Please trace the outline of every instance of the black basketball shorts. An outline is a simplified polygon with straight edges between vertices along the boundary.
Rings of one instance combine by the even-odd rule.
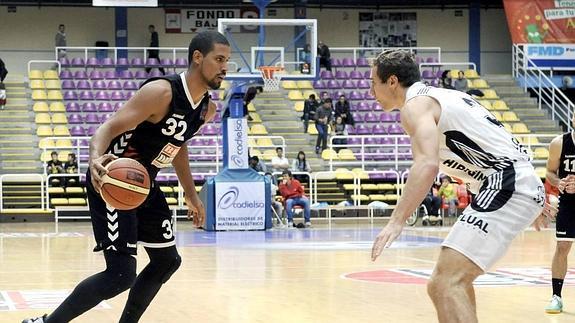
[[[559,241],[575,241],[575,201],[571,200],[572,201],[561,200],[560,197],[559,208],[556,218],[556,239]]]
[[[94,251],[113,250],[133,255],[137,254],[137,244],[152,248],[162,248],[176,245],[173,231],[173,218],[163,193],[155,181],[152,181],[149,195],[143,204],[134,210],[117,210],[106,204],[99,194],[94,190],[88,170],[86,178],[87,193],[92,223],[96,244]]]

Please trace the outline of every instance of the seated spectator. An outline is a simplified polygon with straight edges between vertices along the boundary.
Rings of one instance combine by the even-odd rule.
[[[447,89],[455,89],[452,85],[452,80],[449,76],[450,70],[447,70],[442,73],[440,87]]]
[[[267,170],[267,168],[265,164],[259,160],[258,156],[251,156],[249,159],[249,167],[256,171],[257,172],[264,172],[264,174]]]
[[[448,175],[441,178],[441,185],[438,192],[438,196],[445,201],[449,203],[449,209],[448,214],[450,217],[456,215],[457,210],[457,206],[458,200],[456,192],[454,188],[451,184],[451,179]]]
[[[318,133],[315,149],[316,154],[320,154],[324,150],[327,148],[328,128],[331,120],[332,114],[332,100],[328,97],[324,102],[322,107],[317,110],[316,117],[316,121],[315,125]]]
[[[247,117],[248,121],[253,121],[253,119],[249,114],[248,109],[248,105],[255,99],[256,95],[262,92],[263,91],[263,87],[259,86],[250,86],[246,91],[243,98],[243,117]],[[224,111],[223,115],[222,116],[223,119],[228,118],[230,115],[230,110],[228,105]]]
[[[5,84],[2,82],[0,82],[0,110],[4,110],[6,103],[6,95]]]
[[[341,116],[342,119],[344,124],[348,124],[354,126],[355,124],[353,117],[350,110],[350,105],[348,101],[346,99],[345,95],[341,95],[335,105],[335,117]]]
[[[310,44],[306,44],[304,48],[299,54],[299,60],[302,64],[301,63],[300,69],[302,74],[309,74],[310,72],[311,56],[311,48]]]
[[[64,173],[64,170],[62,166],[62,162],[58,160],[58,154],[55,150],[51,154],[51,160],[47,162],[46,171],[48,175]],[[53,186],[60,186],[61,182],[61,179],[56,177],[52,177],[49,183]]]
[[[318,48],[317,52],[318,52],[320,67],[324,66],[325,67],[327,71],[331,71],[331,60],[330,55],[331,57],[330,51],[328,46],[321,41],[318,44]]]
[[[279,190],[285,202],[285,207],[288,220],[288,228],[293,228],[293,207],[298,205],[304,208],[304,219],[306,227],[311,227],[310,212],[310,200],[305,196],[303,187],[297,179],[293,179],[291,171],[285,169],[282,174],[283,175],[283,179],[279,186]]]
[[[441,206],[442,202],[441,198],[438,196],[434,194],[434,185],[432,185],[425,198],[422,203],[426,208],[429,216],[439,216],[439,210]]]
[[[311,172],[311,168],[309,164],[306,160],[306,157],[304,152],[303,151],[299,151],[296,159],[293,161],[292,166],[292,171],[297,172]]]
[[[464,73],[463,71],[459,71],[458,74],[458,78],[454,80],[453,80],[452,84],[456,91],[457,90],[463,92],[467,92],[468,88],[468,80],[464,77]]]
[[[68,153],[68,159],[64,165],[64,172],[68,174],[77,174],[78,172],[78,164],[76,159],[76,155],[74,153],[70,153],[69,155]],[[74,186],[78,184],[79,178],[80,177],[67,177],[66,184],[68,186]]]
[[[315,120],[316,112],[319,105],[316,99],[315,94],[310,94],[308,99],[304,103],[304,107],[303,114],[301,118],[303,120],[304,124],[304,133],[307,133],[308,128],[309,120]]]
[[[270,204],[271,205],[273,210],[277,216],[281,219],[283,211],[283,207],[282,204],[275,199],[278,190],[277,181],[272,175],[271,173],[267,172],[266,171],[265,175],[270,181],[270,195],[271,199]]]
[[[273,157],[271,161],[272,165],[272,168],[274,172],[281,172],[285,170],[288,170],[290,166],[287,158],[283,156],[283,148],[277,146],[276,151],[277,156]]]
[[[346,127],[346,125],[343,121],[342,117],[337,115],[336,120],[334,127],[334,135],[339,136],[347,136],[348,134]],[[342,149],[347,148],[343,145],[347,145],[347,139],[345,138],[337,138],[333,139],[333,141],[334,146],[335,144],[334,150],[337,152]]]

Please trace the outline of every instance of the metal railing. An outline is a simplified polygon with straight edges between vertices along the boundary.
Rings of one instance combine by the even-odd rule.
[[[388,49],[399,50],[399,49],[408,51],[415,54],[430,53],[437,58],[438,62],[441,62],[441,47],[330,47],[329,50],[332,55],[332,59],[336,54],[343,53],[351,53],[354,61],[357,61],[357,58],[366,56],[366,54],[372,55],[374,56]],[[303,48],[297,48],[297,58],[301,57],[300,52],[303,51]]]
[[[50,67],[57,66],[57,71],[59,75],[61,71],[61,65],[59,61],[55,60],[30,60],[29,62],[28,60],[27,68],[28,76],[32,69],[31,66],[33,64],[50,64]]]
[[[565,124],[569,131],[573,131],[572,122],[575,105],[553,82],[545,73],[545,72],[536,66],[531,59],[529,59],[523,50],[522,45],[514,44],[512,50],[513,63],[512,61],[513,70],[512,73],[515,78],[523,82],[522,88],[526,93],[529,87],[537,96],[538,108],[541,110],[545,104],[550,110],[552,120],[558,120]]]
[[[447,62],[427,63],[423,63],[423,62],[419,64],[420,72],[423,66],[424,67],[432,67],[451,66],[464,66],[469,67],[470,65],[473,70],[477,70],[476,68],[476,64],[473,62]]]

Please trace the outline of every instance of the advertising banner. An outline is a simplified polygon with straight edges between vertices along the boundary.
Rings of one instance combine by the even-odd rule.
[[[215,216],[215,230],[261,230],[265,229],[266,220],[265,217],[265,181],[259,182],[215,182],[215,205],[216,209]]]

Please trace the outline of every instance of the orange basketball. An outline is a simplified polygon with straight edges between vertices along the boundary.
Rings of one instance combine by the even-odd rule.
[[[144,202],[148,195],[150,187],[150,178],[147,171],[144,166],[134,159],[126,158],[119,158],[107,164],[106,166],[108,173],[102,176],[101,196],[107,204],[119,210],[130,210],[138,207]]]

